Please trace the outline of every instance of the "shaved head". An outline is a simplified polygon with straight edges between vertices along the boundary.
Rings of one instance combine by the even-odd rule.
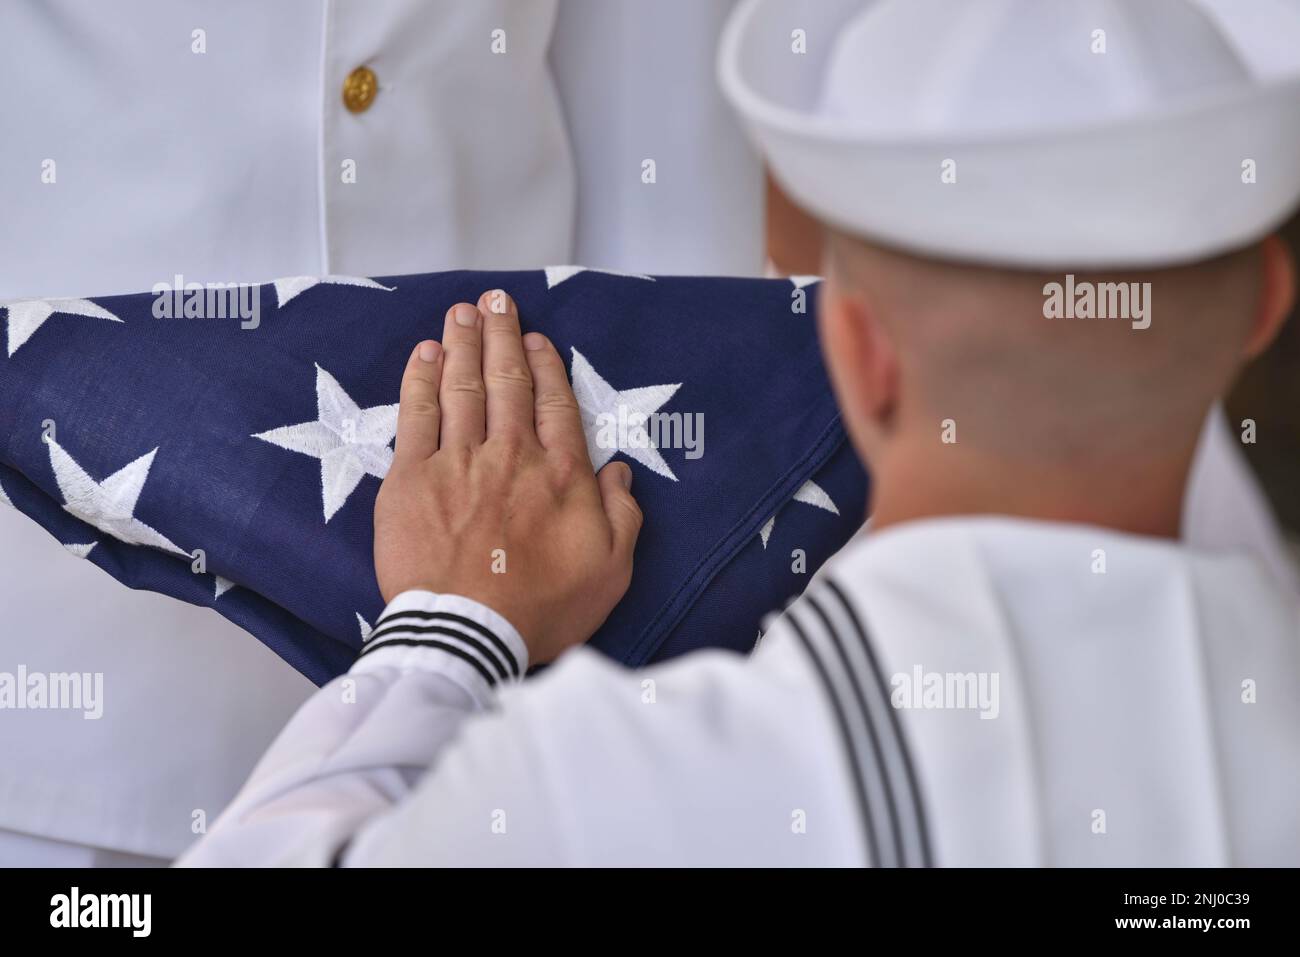
[[[974,471],[1014,468],[1019,475],[1113,475],[1117,469],[1136,475],[1179,472],[1183,480],[1208,410],[1225,393],[1246,358],[1264,347],[1289,309],[1290,264],[1279,267],[1268,243],[1191,265],[1137,272],[1031,272],[931,260],[831,231],[827,246],[827,285],[819,314],[824,348],[847,424],[861,453],[877,474],[901,454]],[[1106,311],[1105,284],[1112,284],[1111,308],[1133,291],[1129,313],[1119,318],[1064,318],[1059,307],[1067,288],[1104,290],[1092,313]],[[957,442],[945,450],[940,439],[943,422],[952,422]]]
[[[1067,273],[1032,273],[923,259],[836,234],[830,244],[832,282],[841,294],[859,297],[897,349],[902,397],[899,412],[931,424],[947,417],[958,421],[969,439],[1007,454],[1059,455],[1168,440],[1183,442],[1198,431],[1209,405],[1229,386],[1251,332],[1259,298],[1260,256],[1258,246],[1188,266],[1138,273],[1073,273],[1074,285],[1148,284],[1148,328],[1137,328],[1126,318],[1045,318],[1051,284],[1064,285]]]

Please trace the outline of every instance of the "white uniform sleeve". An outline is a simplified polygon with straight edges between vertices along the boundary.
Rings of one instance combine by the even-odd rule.
[[[518,686],[511,663],[526,668],[524,644],[504,618],[465,598],[408,592],[390,604],[357,666],[311,698],[276,741],[235,801],[180,863],[191,865],[468,865],[861,864],[862,837],[841,736],[804,649],[778,628],[751,659],[724,652],[700,653],[642,671],[631,672],[584,648],[569,653],[544,673]]]

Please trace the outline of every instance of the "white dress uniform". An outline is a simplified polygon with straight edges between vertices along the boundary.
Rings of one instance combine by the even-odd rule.
[[[318,692],[289,724],[226,813],[181,863],[196,865],[1265,865],[1300,865],[1300,821],[1294,813],[1300,764],[1300,604],[1254,561],[1094,527],[991,517],[923,520],[871,533],[850,544],[765,636],[751,658],[710,651],[632,673],[583,648],[566,653],[548,672],[518,687],[527,654],[516,632],[491,610],[463,598],[411,591],[394,599],[377,626],[375,643],[348,674]],[[437,637],[468,658],[433,645],[419,625],[446,613],[470,620]],[[1098,548],[1108,556],[1105,575],[1090,571]]]
[[[179,275],[193,282],[257,281],[292,275],[381,275],[455,268],[512,268],[576,262],[631,271],[757,274],[762,266],[761,165],[718,93],[693,81],[708,76],[728,0],[648,4],[489,0],[283,0],[275,3],[130,0],[109,4],[53,0],[0,5],[0,78],[8,91],[0,163],[0,300],[139,292]],[[103,672],[105,708],[97,722],[71,711],[0,712],[0,864],[124,863],[171,858],[192,841],[197,820],[215,818],[279,728],[313,688],[246,633],[213,614],[157,595],[129,592],[96,569],[79,562],[22,515],[0,507],[0,670]],[[614,72],[628,52],[677,63],[682,80],[658,71]],[[656,182],[642,182],[642,161],[657,158]]]
[[[1286,567],[1253,555],[1088,526],[987,515],[913,520],[862,535],[831,561],[749,657],[705,652],[632,673],[578,648],[537,679],[516,685],[528,663],[522,639],[495,611],[462,597],[409,591],[390,603],[357,665],[305,703],[220,820],[182,860],[186,864],[347,864],[1300,865],[1300,603]],[[955,6],[930,0],[747,0],[725,31],[719,68],[723,83],[794,200],[847,228],[908,249],[1019,266],[1165,264],[1203,257],[1264,237],[1300,199],[1300,6],[1290,0],[1172,2],[996,0]],[[1242,144],[1270,179],[1245,192],[1237,178]],[[1203,453],[1230,449],[1231,432],[1212,420]],[[1218,465],[1191,486],[1202,495],[1231,470]],[[1087,59],[1105,26],[1114,60]],[[957,157],[955,189],[940,179],[944,158]],[[1213,519],[1195,524],[1200,535],[1224,534]],[[1208,148],[1189,154],[1197,130]]]

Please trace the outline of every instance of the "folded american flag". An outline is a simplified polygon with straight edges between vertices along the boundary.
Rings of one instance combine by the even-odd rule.
[[[223,291],[166,284],[140,295],[16,302],[5,305],[6,349],[0,357],[0,500],[35,519],[70,550],[128,585],[211,607],[261,640],[318,684],[344,671],[357,656],[382,606],[372,567],[373,498],[391,459],[401,374],[414,343],[439,333],[447,308],[502,287],[517,300],[524,329],[545,332],[567,358],[596,466],[618,455],[631,463],[644,518],[630,591],[592,641],[618,661],[634,666],[705,646],[750,649],[764,617],[794,595],[861,523],[867,481],[847,444],[820,360],[812,316],[816,284],[810,280],[654,278],[554,266],[529,272],[453,272],[374,279],[300,277]]]

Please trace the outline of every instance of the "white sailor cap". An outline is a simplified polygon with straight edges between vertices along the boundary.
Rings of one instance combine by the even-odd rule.
[[[1260,239],[1286,219],[1300,198],[1300,0],[744,0],[725,29],[719,56],[719,79],[783,188],[794,200],[826,223],[889,245],[931,256],[1014,266],[1079,268],[1164,266],[1209,257]]]

